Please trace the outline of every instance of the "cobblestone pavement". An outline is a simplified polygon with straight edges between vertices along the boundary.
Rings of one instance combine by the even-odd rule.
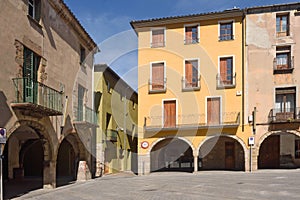
[[[151,200],[170,199],[174,200],[179,199],[200,199],[211,200],[220,199],[224,200],[237,199],[266,200],[270,199],[275,200],[287,200],[300,199],[300,170],[263,170],[251,173],[239,172],[209,171],[199,172],[195,174],[171,172],[159,173],[154,173],[148,176],[137,176],[125,174],[112,175],[103,177],[85,182],[81,182],[51,190],[46,190],[42,189],[31,192],[16,199],[34,199],[53,200],[68,199],[72,200],[77,199],[91,200],[98,199],[112,200],[116,199],[120,200],[124,199],[129,200]]]

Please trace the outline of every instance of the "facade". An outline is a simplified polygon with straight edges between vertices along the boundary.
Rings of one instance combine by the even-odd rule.
[[[299,9],[300,3],[287,4],[268,6],[250,8],[246,10],[246,37],[247,77],[247,86],[248,106],[247,110],[249,117],[256,107],[256,115],[255,120],[256,124],[255,137],[255,143],[253,151],[253,169],[278,168],[295,168],[300,166],[299,108],[299,73],[298,66],[300,62],[299,54],[300,50],[299,44],[300,40],[299,31],[300,16]]]
[[[0,127],[6,128],[8,137],[4,150],[4,178],[7,184],[11,181],[21,184],[27,180],[41,181],[39,187],[52,188],[65,182],[81,179],[89,179],[95,175],[95,160],[93,156],[95,149],[94,139],[96,130],[95,119],[95,113],[93,109],[93,58],[98,49],[96,44],[80,24],[73,14],[62,0],[32,0],[26,1],[14,0],[0,1],[2,11],[0,15],[0,23],[1,27],[0,40],[1,71],[0,78],[0,106],[1,110]]]
[[[130,22],[138,37],[138,97],[139,101],[138,118],[138,142],[139,174],[146,174],[156,171],[191,171],[221,169],[230,170],[249,170],[248,138],[251,134],[251,126],[245,121],[244,73],[244,12],[238,8],[219,12],[136,21]]]
[[[94,83],[95,87],[95,107],[99,114],[98,122],[99,126],[97,130],[96,144],[97,154],[97,175],[103,174],[116,173],[122,171],[130,171],[136,174],[137,170],[137,130],[138,98],[137,93],[123,80],[108,66],[105,64],[95,65],[95,75]]]

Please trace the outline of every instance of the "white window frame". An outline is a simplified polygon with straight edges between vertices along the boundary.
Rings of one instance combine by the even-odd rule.
[[[32,17],[34,19],[35,19],[36,5],[35,6],[36,2],[35,1],[37,0],[32,0],[33,3],[30,2],[30,0],[28,0],[28,15]],[[29,7],[32,7],[33,11],[32,15],[34,16],[29,15]]]
[[[208,112],[207,105],[208,99],[215,98],[219,98],[220,100],[220,125],[223,124],[222,109],[223,111],[222,100],[222,96],[206,96],[205,105],[205,124],[209,123],[207,121],[207,110]]]
[[[150,29],[150,47],[153,48],[161,48],[166,47],[166,27],[154,27]],[[152,44],[152,31],[154,30],[163,30],[164,32],[164,46],[158,47],[153,47]]]
[[[221,55],[223,56],[218,56],[218,75],[220,75],[220,59],[223,58],[227,58],[232,57],[232,75],[234,78],[233,77],[233,81],[232,85],[225,85],[223,86],[224,88],[229,87],[234,87],[232,86],[236,87],[236,77],[234,77],[236,73],[235,64],[235,55]],[[220,82],[220,81],[219,79],[217,85],[219,87],[223,85]]]
[[[176,105],[176,127],[178,124],[178,102],[177,98],[170,98],[166,99],[162,99],[162,119],[161,124],[162,122],[162,128],[164,128],[164,102],[167,101],[174,101],[175,99]]]
[[[231,20],[226,20],[218,21],[218,41],[230,41],[235,40],[235,20],[233,19],[229,19]],[[233,37],[232,40],[220,40],[220,35],[221,37],[220,32],[220,28],[221,24],[225,24],[223,23],[232,23],[232,30],[233,34],[232,32]]]
[[[184,90],[192,90],[196,88],[200,88],[200,80],[201,82],[200,75],[201,77],[200,72],[200,58],[187,58],[189,59],[184,59],[183,62],[183,68],[184,80],[185,80],[185,74],[186,76],[185,67],[185,62],[188,61],[197,61],[198,67],[198,77],[199,81],[197,82],[199,82],[199,86],[197,87],[186,88],[185,85],[185,81],[184,83],[183,91]]]
[[[273,92],[273,108],[276,108],[276,90],[278,89],[291,88],[295,88],[296,92],[295,90],[295,99],[296,97],[295,104],[295,108],[298,108],[299,106],[298,101],[299,97],[298,92],[298,86],[296,85],[292,85],[286,84],[288,85],[277,86],[279,87],[274,87]]]
[[[155,64],[163,63],[164,65],[164,92],[167,88],[165,80],[166,78],[166,61],[153,61],[155,62],[150,62],[150,79],[151,83],[150,85],[149,92],[153,92],[155,93],[156,92],[155,90],[153,91],[152,86],[152,65]],[[162,91],[158,90],[157,93],[158,91],[158,93]]]
[[[186,24],[184,25],[184,29],[183,32],[184,30],[183,36],[184,34],[184,44],[186,44],[187,45],[200,43],[200,23],[196,23],[194,24]],[[198,42],[194,43],[186,43],[186,27],[192,27],[193,26],[197,26],[198,35],[197,36]]]

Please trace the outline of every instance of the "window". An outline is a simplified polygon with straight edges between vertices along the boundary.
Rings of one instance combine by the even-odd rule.
[[[300,140],[295,140],[295,158],[298,159],[300,158]]]
[[[218,86],[222,87],[231,86],[235,86],[235,76],[233,72],[233,57],[222,57],[221,59],[220,57],[219,64],[220,64],[219,69],[218,80]]]
[[[164,47],[165,45],[165,29],[163,28],[161,29],[153,29],[151,33],[152,33],[151,47]]]
[[[288,14],[284,14],[284,15],[281,14],[276,16],[276,33],[277,37],[281,37],[288,36],[289,34],[289,16]]]
[[[83,86],[79,85],[78,85],[78,102],[77,117],[77,121],[83,121],[83,115],[84,117],[83,108],[84,104],[85,88]]]
[[[220,124],[221,117],[220,112],[221,114],[221,101],[220,97],[210,97],[208,98],[207,99],[207,124],[210,125],[215,125]]]
[[[169,100],[171,101],[167,100],[169,101],[165,101],[163,102],[164,110],[164,119],[163,123],[164,127],[168,128],[169,127],[176,127],[176,100]]]
[[[81,46],[80,49],[80,64],[84,63],[86,56],[85,48]]]
[[[37,81],[38,75],[38,70],[40,63],[41,57],[36,54],[28,48],[24,47],[24,53],[23,57],[24,59],[23,64],[23,68],[24,88],[24,100],[27,102],[36,103],[37,99],[38,87]]]
[[[292,69],[293,67],[293,60],[291,56],[291,52],[290,47],[277,47],[276,50],[276,57],[274,61],[274,70],[283,70]]]
[[[28,15],[37,21],[41,20],[40,19],[41,9],[41,1],[39,0],[28,0]]]
[[[219,25],[219,40],[221,41],[232,40],[234,39],[233,30],[233,21],[229,22],[221,22]]]
[[[194,25],[196,26],[185,26],[185,44],[191,44],[198,43],[199,41],[199,25]]]
[[[183,88],[185,89],[192,88],[196,88],[200,87],[199,71],[198,60],[186,60],[185,63],[185,75],[183,81],[184,79]]]
[[[165,75],[164,62],[160,62],[162,63],[152,63],[151,68],[151,72],[150,87],[150,91],[155,92],[161,92],[165,91],[166,87],[165,83],[166,83],[165,79]]]
[[[274,113],[276,117],[276,121],[285,121],[290,119],[294,119],[295,110],[296,98],[296,89],[294,88],[279,88],[277,89],[276,90],[276,99]]]

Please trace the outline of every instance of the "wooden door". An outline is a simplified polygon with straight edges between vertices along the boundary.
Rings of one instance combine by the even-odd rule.
[[[207,124],[209,125],[220,124],[220,98],[218,97],[216,98],[208,98],[207,101]]]
[[[258,162],[258,168],[261,169],[266,169],[279,168],[280,162],[280,136],[278,135],[274,135],[276,136],[269,136],[261,145],[259,153]]]
[[[234,142],[226,142],[225,145],[225,168],[228,169],[235,169],[235,146]]]
[[[175,127],[176,125],[176,101],[174,100],[170,101],[164,101],[164,127]]]

